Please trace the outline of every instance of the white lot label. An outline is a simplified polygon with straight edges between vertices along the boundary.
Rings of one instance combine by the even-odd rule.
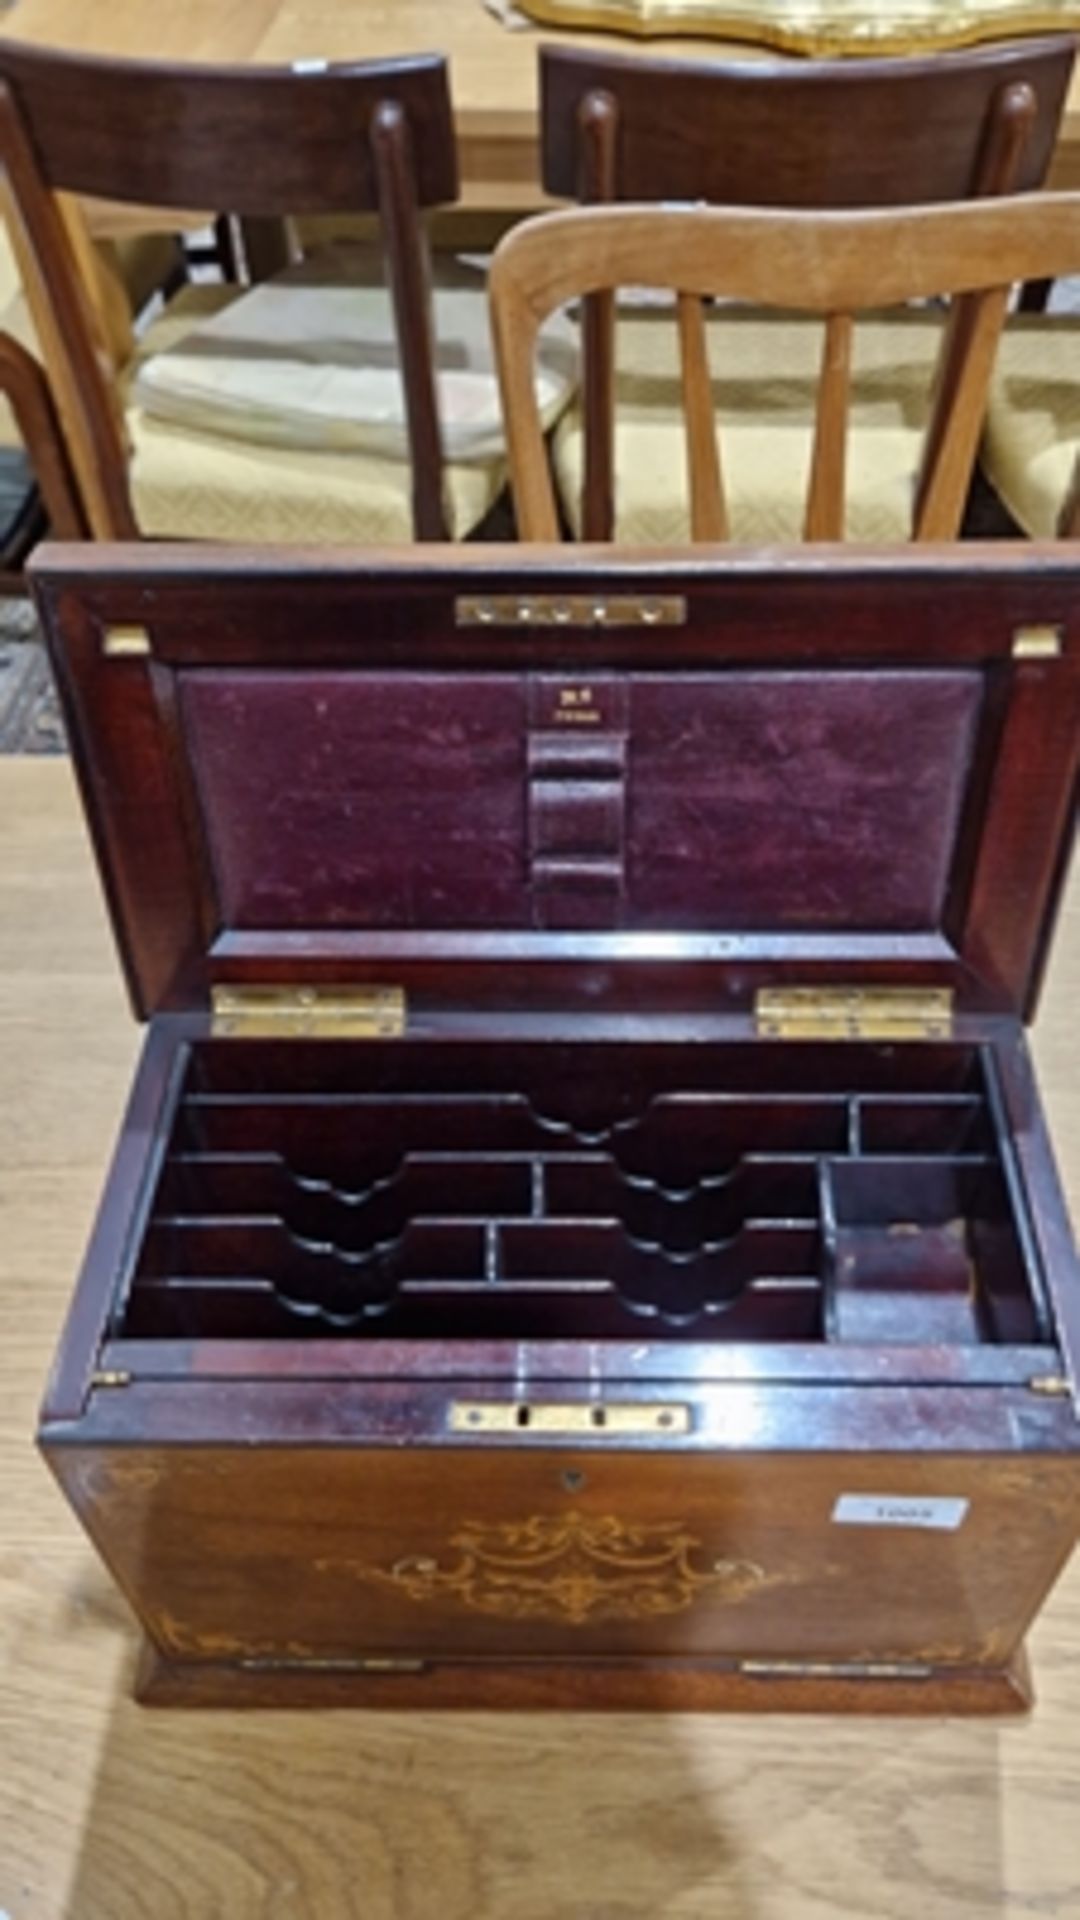
[[[842,1494],[837,1500],[832,1513],[833,1521],[842,1524],[939,1530],[954,1530],[960,1526],[968,1511],[969,1500],[961,1497],[928,1497],[889,1495]]]

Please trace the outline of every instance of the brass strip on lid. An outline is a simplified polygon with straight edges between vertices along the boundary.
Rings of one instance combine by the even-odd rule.
[[[638,627],[680,626],[686,623],[687,604],[684,596],[657,595],[641,596],[564,595],[486,596],[459,596],[454,603],[455,624],[459,627],[483,627],[603,629]]]

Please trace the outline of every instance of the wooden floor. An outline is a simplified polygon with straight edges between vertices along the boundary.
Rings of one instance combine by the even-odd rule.
[[[134,1638],[124,1613],[29,1446],[40,1387],[101,1180],[136,1049],[64,761],[0,758],[0,1822],[0,1920],[621,1920],[983,1920],[998,1915],[1080,1920],[1080,1559],[1064,1578],[1033,1640],[1038,1709],[1022,1724],[642,1717],[152,1715],[128,1702]],[[1080,888],[1075,885],[1040,1022],[1038,1054],[1075,1213],[1080,1209]]]

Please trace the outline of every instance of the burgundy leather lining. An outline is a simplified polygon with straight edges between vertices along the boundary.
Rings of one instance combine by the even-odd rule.
[[[940,925],[963,797],[971,763],[982,682],[975,670],[752,672],[633,681],[629,891],[636,926],[680,930],[703,927],[909,930]]]
[[[940,926],[972,755],[983,680],[976,669],[757,671],[581,676],[215,669],[181,673],[181,710],[226,928],[427,928],[913,931]]]
[[[224,670],[182,675],[182,710],[217,879],[223,922],[240,927],[486,927],[522,924],[525,897],[525,709],[523,679],[513,675],[456,676]]]

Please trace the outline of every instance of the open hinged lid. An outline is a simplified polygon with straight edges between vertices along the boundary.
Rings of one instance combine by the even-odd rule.
[[[227,987],[401,987],[415,1005],[757,1013],[770,1032],[801,1015],[796,990],[913,990],[935,1033],[955,1007],[981,1013],[1031,1010],[1071,840],[1080,738],[1080,563],[1066,547],[742,552],[619,555],[608,549],[423,549],[389,553],[279,553],[148,545],[43,550],[34,570],[116,931],[139,1012],[202,1006]]]

